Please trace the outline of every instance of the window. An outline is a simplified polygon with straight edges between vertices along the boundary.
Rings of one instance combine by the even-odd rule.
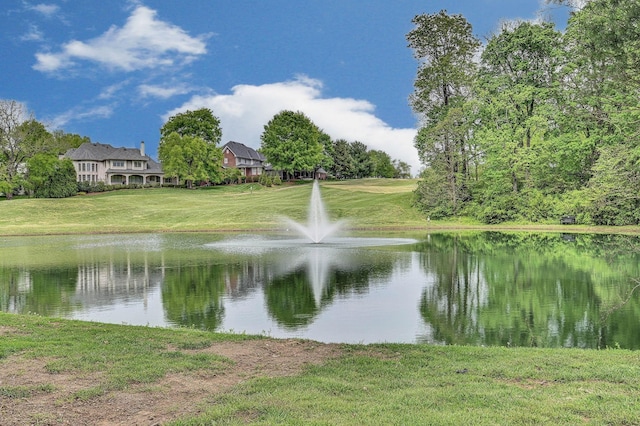
[[[224,159],[224,163],[225,165],[228,164],[228,159],[226,156]]]
[[[142,161],[134,161],[134,167],[137,168],[142,168]]]
[[[123,168],[124,166],[124,161],[119,160],[116,160],[112,161],[112,166],[118,168]]]
[[[96,165],[97,164],[93,163],[91,165],[91,171],[94,172],[96,171]]]
[[[85,163],[81,163],[80,165],[80,169],[81,171],[85,171]]]

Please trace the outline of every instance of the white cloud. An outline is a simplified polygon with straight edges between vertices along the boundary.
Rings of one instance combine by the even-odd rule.
[[[104,106],[99,106],[90,108],[85,110],[81,108],[73,108],[48,120],[50,122],[50,126],[55,129],[60,129],[68,123],[74,121],[78,121],[97,118],[109,118],[113,113],[113,107],[106,105]]]
[[[131,80],[126,80],[121,82],[113,84],[104,88],[99,94],[98,99],[110,99],[114,98],[117,94],[125,89],[129,84]]]
[[[70,60],[62,55],[57,55],[41,53],[36,53],[37,64],[32,67],[35,69],[41,71],[53,71],[62,68],[66,67],[71,64]]]
[[[144,6],[139,6],[134,9],[123,27],[113,26],[99,37],[85,41],[73,40],[63,45],[59,52],[36,53],[37,62],[32,68],[44,72],[51,72],[74,66],[77,61],[87,61],[99,64],[108,68],[125,71],[132,71],[165,66],[174,66],[190,62],[198,56],[206,53],[206,45],[204,41],[204,36],[194,37],[189,36],[183,29],[163,21],[157,20],[157,12]]]
[[[417,129],[407,128],[394,128],[375,116],[375,106],[368,101],[349,98],[323,98],[322,93],[322,82],[299,75],[295,80],[261,85],[239,85],[232,88],[232,93],[227,95],[211,94],[194,96],[180,107],[167,113],[164,119],[183,111],[208,107],[220,118],[223,132],[223,143],[233,140],[254,148],[260,148],[260,136],[269,120],[276,114],[283,110],[301,111],[333,139],[342,139],[364,142],[370,149],[381,150],[389,154],[392,158],[404,161],[411,165],[412,173],[417,173],[420,167],[417,152],[412,144]]]
[[[168,86],[166,85],[161,86],[157,85],[142,84],[138,87],[138,91],[141,97],[146,98],[150,97],[154,98],[167,99],[174,96],[186,94],[192,91],[190,87],[185,84],[180,84]]]
[[[26,33],[20,37],[20,40],[25,41],[42,41],[44,37],[42,32],[38,27],[38,26],[31,24],[27,33]]]
[[[39,4],[35,5],[31,5],[27,6],[29,10],[32,10],[37,12],[43,15],[48,18],[54,16],[60,9],[58,5],[52,4]]]

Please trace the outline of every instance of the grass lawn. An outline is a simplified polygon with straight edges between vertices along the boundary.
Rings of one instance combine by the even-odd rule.
[[[166,188],[156,189],[124,190],[79,196],[63,199],[39,199],[19,198],[11,200],[0,199],[0,235],[35,235],[58,234],[209,231],[270,230],[283,226],[280,217],[285,216],[298,221],[305,221],[311,190],[311,182],[268,187],[255,184],[210,187],[191,190]],[[441,221],[429,220],[412,206],[412,196],[418,180],[365,179],[349,181],[325,182],[321,184],[322,196],[332,219],[347,219],[351,229],[386,230],[417,229],[457,229],[464,228],[504,230],[537,230],[573,232],[639,233],[639,227],[607,227],[563,226],[556,223],[539,224],[508,223],[490,227],[468,219]]]
[[[311,183],[265,187],[255,184],[210,187],[191,190],[165,188],[161,189],[127,190],[77,196],[65,199],[31,199],[25,198],[0,201],[0,235],[38,235],[56,233],[207,231],[258,229],[271,229],[281,226],[279,217],[286,216],[298,220],[306,218],[311,189]],[[323,183],[322,196],[333,218],[349,217],[353,227],[417,227],[426,225],[425,218],[411,206],[412,191],[416,184],[416,180],[370,180],[369,184]]]

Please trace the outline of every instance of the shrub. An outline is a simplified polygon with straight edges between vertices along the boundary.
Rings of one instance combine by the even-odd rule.
[[[259,183],[264,186],[269,187],[271,187],[273,184],[273,179],[269,176],[265,174],[261,174],[259,178]]]
[[[560,202],[553,195],[546,195],[537,189],[529,189],[518,194],[517,198],[518,202],[516,209],[519,216],[528,221],[537,222],[548,220],[556,220],[564,214],[568,214],[559,206]]]
[[[517,203],[516,197],[512,195],[502,195],[485,199],[482,203],[474,204],[469,208],[469,213],[474,217],[480,221],[487,224],[497,224],[518,219],[519,215],[516,207]]]

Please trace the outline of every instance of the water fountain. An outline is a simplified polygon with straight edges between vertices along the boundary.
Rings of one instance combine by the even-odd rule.
[[[313,184],[311,197],[309,207],[308,216],[306,225],[295,221],[289,218],[284,219],[290,225],[302,236],[307,238],[316,244],[321,243],[324,239],[337,233],[344,226],[344,221],[330,222],[323,202],[320,193],[319,183],[316,179]]]
[[[339,235],[341,230],[345,230],[346,220],[330,221],[320,193],[320,187],[317,180],[313,182],[306,223],[301,223],[286,217],[281,218],[287,229],[287,234],[294,230],[297,238],[289,238],[282,235],[265,234],[233,235],[226,239],[206,244],[209,248],[225,252],[255,256],[265,256],[271,268],[270,279],[289,275],[301,270],[307,271],[307,281],[312,290],[316,307],[320,306],[323,298],[327,294],[332,278],[338,270],[344,273],[356,269],[362,259],[366,257],[362,249],[393,245],[415,244],[416,240],[403,238],[362,237]]]
[[[240,251],[246,253],[250,252],[255,254],[284,249],[293,249],[303,252],[307,245],[311,245],[328,250],[339,248],[358,248],[395,245],[401,245],[415,243],[415,239],[399,238],[367,237],[358,237],[339,235],[345,228],[349,220],[330,221],[320,194],[320,188],[317,180],[313,183],[306,225],[287,217],[281,217],[287,232],[294,231],[298,239],[284,238],[271,235],[252,234],[248,235],[235,235],[225,240],[207,244],[208,247],[228,251]]]

